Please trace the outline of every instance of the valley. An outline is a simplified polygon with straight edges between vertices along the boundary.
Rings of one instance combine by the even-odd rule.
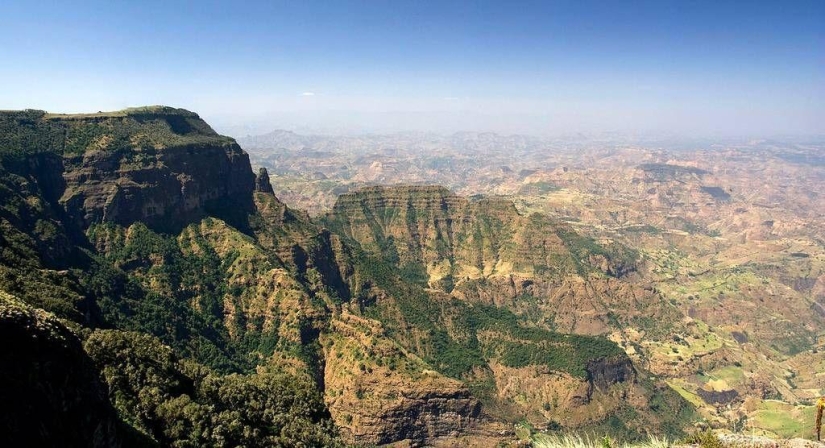
[[[575,303],[565,306],[563,301],[524,300],[518,287],[493,289],[495,293],[470,295],[515,309],[538,324],[582,334],[602,334],[619,343],[636,363],[644,366],[694,405],[711,426],[782,436],[804,436],[810,426],[813,401],[823,393],[822,368],[823,305],[825,301],[825,242],[823,229],[825,172],[821,143],[761,141],[649,141],[616,137],[549,139],[469,133],[449,135],[409,134],[350,137],[306,136],[278,130],[270,134],[240,139],[255,165],[268,167],[276,194],[289,203],[321,216],[334,211],[338,196],[373,185],[408,185],[439,184],[464,197],[512,201],[522,216],[539,215],[588,236],[608,248],[613,243],[638,252],[640,261],[628,275],[632,284],[657,292],[658,314],[620,309],[615,301],[599,310],[573,291]],[[424,256],[427,284],[443,290],[447,273],[453,295],[467,297],[455,272],[468,284],[474,275],[488,282],[499,276],[526,275],[533,282],[535,272],[526,273],[506,261],[470,269],[453,257],[446,261]],[[616,285],[600,288],[589,282],[560,288],[594,289],[594,296],[610,295]],[[531,247],[546,247],[547,243],[530,242]],[[557,283],[544,289],[559,291]],[[398,251],[403,260],[406,247]]]

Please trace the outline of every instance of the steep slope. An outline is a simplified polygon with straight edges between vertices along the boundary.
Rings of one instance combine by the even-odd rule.
[[[0,352],[0,374],[4,382],[0,390],[0,428],[3,432],[4,443],[10,446],[87,446],[104,447],[121,446],[124,437],[115,411],[109,403],[92,361],[84,351],[80,340],[54,316],[26,305],[0,290],[0,334],[4,348]]]
[[[578,234],[568,225],[537,214],[522,216],[509,200],[494,198],[467,199],[453,194],[441,187],[411,186],[407,187],[371,187],[342,195],[324,223],[348,238],[369,255],[400,266],[400,275],[407,281],[450,294],[467,302],[507,307],[547,328],[582,334],[606,334],[621,327],[620,323],[633,323],[647,330],[666,334],[669,329],[662,327],[661,322],[678,322],[680,315],[649,287],[624,281],[624,277],[632,277],[640,260],[634,251],[613,243],[602,244]]]
[[[242,291],[234,283],[233,262],[252,245],[259,255],[267,252],[254,243],[251,226],[260,223],[253,196],[255,179],[245,153],[231,139],[217,135],[193,112],[157,107],[81,116],[56,116],[37,111],[0,112],[0,199],[0,288],[17,294],[28,303],[70,320],[84,343],[89,378],[105,377],[109,388],[101,392],[103,400],[107,395],[131,435],[148,443],[169,444],[191,438],[193,443],[218,445],[257,444],[290,446],[299,441],[313,445],[334,445],[336,436],[311,369],[255,371],[256,366],[266,367],[275,347],[267,330],[245,322],[259,320],[255,313],[232,312]],[[246,264],[269,262],[269,277],[261,276],[260,282],[283,279],[282,294],[306,300],[308,290],[302,279],[272,252],[245,260]],[[43,377],[14,391],[21,396],[37,396],[39,389],[57,387],[52,377]],[[62,416],[54,414],[46,423],[62,429],[49,437],[73,439]],[[211,373],[206,367],[179,367],[179,357],[191,357],[217,370]],[[302,347],[298,329],[286,335],[290,348]],[[34,443],[37,432],[20,435],[22,444]],[[235,415],[235,409],[255,402],[246,415]],[[80,445],[93,442],[91,433],[85,433],[77,440]],[[93,382],[71,386],[79,391],[95,387]],[[283,402],[292,394],[300,401],[293,406]],[[3,354],[25,361],[7,346]],[[118,328],[105,334],[89,328]],[[281,207],[281,220],[292,217]],[[224,375],[244,371],[245,376]],[[41,355],[59,361],[54,354]]]
[[[442,372],[466,382],[491,413],[502,417],[525,418],[537,425],[590,426],[620,415],[624,416],[610,421],[614,431],[631,433],[646,425],[674,430],[679,425],[668,419],[688,409],[668,388],[637,379],[636,370],[622,349],[598,335],[621,336],[625,322],[644,322],[651,333],[667,334],[668,328],[653,322],[679,322],[673,311],[655,291],[632,285],[618,277],[632,274],[636,261],[633,252],[618,246],[603,246],[574,232],[567,226],[539,216],[521,216],[510,202],[498,199],[465,199],[441,187],[413,186],[405,187],[371,187],[341,196],[324,223],[362,251],[360,264],[367,267],[384,293],[364,313],[384,323],[389,333],[405,347]],[[648,413],[655,402],[669,413]],[[581,333],[577,335],[561,335],[556,330]]]

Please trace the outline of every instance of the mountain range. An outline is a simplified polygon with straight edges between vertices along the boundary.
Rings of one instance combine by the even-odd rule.
[[[398,444],[446,446],[516,444],[519,425],[550,431],[600,431],[628,441],[653,433],[675,437],[710,416],[678,380],[690,362],[662,362],[658,350],[677,345],[698,351],[718,343],[697,306],[691,316],[649,275],[655,264],[645,252],[617,238],[605,239],[580,231],[573,222],[496,195],[460,196],[441,186],[408,184],[347,189],[326,212],[311,214],[288,206],[276,196],[267,168],[254,171],[248,154],[233,139],[216,134],[198,115],[185,110],[156,106],[85,115],[61,115],[32,110],[0,112],[0,331],[3,335],[0,427],[12,445],[177,446],[325,446]],[[799,331],[795,320],[780,337],[745,331],[741,336],[775,341],[777,350],[809,349],[811,334]],[[704,176],[701,171],[652,164],[639,168],[657,182]],[[707,390],[706,402],[731,403],[739,393],[732,387]],[[716,369],[727,352],[709,349],[692,360]],[[724,202],[726,190],[705,189],[706,193]],[[821,325],[821,316],[807,314],[811,326]]]

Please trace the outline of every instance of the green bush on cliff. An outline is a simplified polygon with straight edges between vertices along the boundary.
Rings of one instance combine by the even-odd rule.
[[[26,110],[22,111],[8,111],[0,112],[0,160],[8,158],[18,158],[25,155],[40,152],[52,151],[56,148],[62,148],[64,134],[60,125],[42,119],[46,112],[35,110]]]
[[[187,144],[206,144],[221,145],[234,143],[233,139],[216,134],[210,127],[193,113],[171,108],[140,108],[108,113],[81,115],[52,115],[36,110],[14,111],[0,111],[0,159],[7,157],[19,157],[40,152],[52,152],[60,154],[81,154],[88,150],[124,151],[134,149],[159,149]]]
[[[703,431],[691,434],[681,441],[682,443],[692,445],[697,445],[701,448],[724,448],[725,446],[716,434],[712,430],[708,429]]]
[[[112,242],[109,252],[96,258],[95,263],[85,282],[99,299],[99,305],[107,321],[122,329],[146,332],[159,338],[183,356],[192,356],[198,361],[223,372],[247,370],[252,368],[246,356],[229,339],[222,321],[222,298],[227,288],[222,263],[205,243],[200,254],[185,255],[178,246],[175,238],[154,232],[141,223],[130,226],[128,239],[121,236],[126,230],[114,225],[95,225],[88,231],[91,241],[103,240]],[[245,347],[258,344],[243,338],[238,345]],[[197,306],[191,307],[196,300]]]
[[[402,281],[399,273],[382,261],[361,254],[359,264],[381,287],[392,294],[393,299],[366,310],[369,315],[383,321],[393,336],[410,348],[416,348],[425,360],[446,375],[460,379],[477,367],[486,366],[488,359],[497,359],[509,367],[524,367],[530,365],[542,365],[580,377],[586,376],[587,363],[595,359],[624,356],[624,352],[614,343],[602,337],[563,334],[533,327],[526,327],[515,314],[506,309],[488,305],[471,304],[455,299],[435,299],[418,286]],[[501,336],[486,344],[481,344],[477,335],[483,331],[497,333]],[[411,334],[408,329],[416,329]]]
[[[121,416],[131,425],[164,446],[246,446],[250,447],[291,446],[338,446],[333,426],[320,394],[310,380],[280,374],[220,375],[203,366],[177,358],[171,350],[156,339],[144,334],[108,330],[93,332],[85,342],[84,348],[102,372],[114,404]]]
[[[493,330],[508,337],[499,338],[485,346],[484,355],[489,358],[499,358],[502,363],[510,367],[524,367],[530,365],[543,365],[555,370],[567,372],[575,376],[586,377],[586,364],[595,359],[624,356],[624,352],[614,343],[602,337],[563,334],[533,327],[524,327],[511,311],[487,305],[473,305],[468,311],[476,326],[474,330]]]

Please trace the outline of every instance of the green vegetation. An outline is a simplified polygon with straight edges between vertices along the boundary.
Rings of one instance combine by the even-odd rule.
[[[51,167],[58,163],[53,155],[47,154],[32,155],[26,160],[9,160],[0,152],[0,288],[19,297],[27,303],[55,313],[59,316],[77,321],[85,319],[96,320],[95,311],[85,298],[79,278],[89,260],[88,256],[74,244],[73,235],[63,226],[64,212],[56,202],[59,193],[47,187],[59,182],[61,173],[44,169],[45,173],[38,175],[35,166]]]
[[[251,447],[340,446],[331,420],[316,386],[309,378],[264,372],[251,375],[222,375],[192,361],[179,358],[172,349],[147,334],[110,330],[77,329],[86,338],[82,343],[76,335],[53,316],[23,304],[0,291],[0,330],[8,346],[0,355],[5,388],[0,391],[4,408],[0,419],[7,430],[4,436],[9,443],[24,446],[36,441],[43,446],[59,445],[86,446],[92,439],[103,445],[150,446],[247,446]]]
[[[86,341],[84,347],[103,374],[114,405],[127,423],[163,446],[210,446],[291,447],[298,443],[308,446],[337,446],[334,429],[321,397],[312,382],[306,379],[279,374],[232,375],[222,376],[201,365],[178,359],[170,349],[148,335],[117,331],[95,331]]]
[[[523,195],[540,195],[560,190],[560,187],[548,182],[541,181],[537,182],[529,183],[524,185],[519,189],[519,193]]]
[[[520,367],[531,365],[545,365],[554,370],[566,372],[579,377],[587,377],[586,366],[589,361],[602,358],[624,357],[624,353],[616,344],[601,337],[562,334],[542,329],[523,326],[518,317],[509,310],[481,304],[471,305],[453,298],[439,299],[430,296],[421,289],[402,281],[390,265],[364,255],[358,264],[383,288],[392,294],[393,302],[378,305],[367,310],[370,315],[383,321],[393,336],[410,348],[423,345],[422,358],[448,376],[461,379],[474,368],[485,366],[488,359],[497,359],[507,366]],[[497,335],[490,343],[484,344],[478,340],[481,332],[491,332]],[[407,327],[416,329],[415,341],[405,336]],[[396,310],[404,320],[389,316],[397,316]]]
[[[19,111],[0,111],[0,158],[17,157],[44,152],[63,154],[80,154],[88,150],[123,151],[128,155],[133,149],[146,150],[200,144],[221,145],[234,144],[234,140],[217,134],[195,114],[184,110],[159,107],[129,109],[117,112],[82,115],[49,115],[42,111],[31,110]]]
[[[64,140],[64,130],[59,123],[43,120],[45,112],[36,110],[26,110],[22,111],[0,111],[0,162],[12,156],[18,158],[23,155],[29,155],[38,153],[55,151],[61,154]]]
[[[638,225],[623,227],[621,230],[626,233],[644,233],[654,235],[660,235],[662,232],[662,230],[654,226],[647,224],[643,225]]]
[[[705,404],[701,398],[697,395],[689,391],[676,381],[672,380],[673,381],[668,381],[668,385],[675,391],[683,398],[698,408]]]
[[[709,372],[709,377],[716,379],[720,379],[726,382],[729,386],[734,387],[740,384],[745,384],[746,378],[744,371],[741,367],[733,366],[720,367]]]
[[[697,445],[701,448],[724,448],[723,444],[715,433],[712,430],[708,429],[704,431],[694,433],[685,438],[682,442],[686,444]]]
[[[110,251],[96,260],[95,267],[85,281],[89,289],[101,297],[99,304],[101,311],[108,321],[120,328],[152,334],[174,348],[183,356],[190,356],[211,367],[224,372],[249,370],[252,366],[249,359],[230,342],[222,321],[222,297],[228,292],[225,277],[226,267],[202,240],[203,250],[198,254],[183,255],[174,237],[158,234],[139,223],[130,227],[126,238],[126,230],[111,224],[93,226],[88,233],[91,241],[108,240],[111,246]],[[197,300],[196,309],[189,305]],[[243,341],[247,346],[252,342]]]
[[[796,406],[778,401],[766,400],[761,403],[758,408],[749,419],[749,423],[754,427],[787,438],[804,436],[813,433],[816,410],[816,406]]]
[[[535,434],[532,438],[532,445],[536,448],[668,448],[672,444],[665,438],[660,438],[651,436],[646,440],[635,442],[622,444],[618,444],[607,436],[597,437],[593,435],[589,434],[582,435],[578,434]]]
[[[3,429],[3,446],[90,446],[93,439],[101,446],[116,445],[115,440],[120,429],[116,414],[109,404],[103,385],[99,382],[99,372],[94,369],[78,338],[53,315],[27,305],[0,290],[0,339],[4,342],[0,354],[0,377],[3,381],[0,391],[0,425]]]
[[[487,353],[499,355],[502,363],[509,367],[524,367],[530,365],[545,365],[554,370],[567,372],[575,376],[583,377],[587,376],[586,366],[589,361],[608,356],[622,356],[623,354],[614,343],[601,338],[558,334],[549,332],[538,341],[498,342],[488,349]]]

